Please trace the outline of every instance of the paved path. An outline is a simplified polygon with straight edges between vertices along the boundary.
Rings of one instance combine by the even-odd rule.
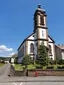
[[[0,83],[0,85],[64,85],[64,82],[11,82],[9,83]]]
[[[32,77],[23,77],[25,76],[19,77],[9,77],[5,76],[7,77],[1,77],[0,81],[0,85],[34,85],[32,84],[37,85],[64,85],[64,76],[46,76]]]
[[[42,76],[38,77],[23,77],[25,76],[21,77],[10,77],[6,76],[8,77],[0,77],[0,83],[6,82],[4,83],[9,82],[64,82],[64,76],[44,76],[40,77]]]
[[[64,76],[45,76],[31,77],[22,76],[20,77],[12,77],[6,76],[9,74],[10,68],[10,64],[8,64],[4,65],[1,69],[0,67],[0,85],[64,85]]]
[[[0,67],[0,76],[4,76],[3,77],[8,75],[10,70],[10,64],[9,63],[7,64],[3,65],[5,66]]]

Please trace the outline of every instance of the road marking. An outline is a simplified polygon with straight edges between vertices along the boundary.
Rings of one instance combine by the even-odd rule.
[[[20,83],[20,85],[22,85],[24,83]]]
[[[13,82],[14,85],[18,85],[17,84]]]
[[[17,84],[13,82],[14,85],[18,85]],[[24,84],[22,83],[20,83],[20,85]]]

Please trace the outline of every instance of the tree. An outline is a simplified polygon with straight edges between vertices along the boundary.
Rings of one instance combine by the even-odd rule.
[[[38,51],[38,59],[37,60],[40,65],[47,65],[48,63],[48,52],[47,51],[48,49],[43,43],[39,46]]]
[[[27,66],[27,65],[31,64],[31,59],[30,55],[25,55],[22,60],[22,64]]]
[[[27,67],[30,63],[31,65],[31,59],[30,55],[25,55],[22,60],[22,64],[25,65],[24,72],[26,73],[23,73],[27,76],[28,75],[27,71]]]
[[[15,57],[14,62],[15,64],[19,63],[16,61],[18,61],[18,57]]]

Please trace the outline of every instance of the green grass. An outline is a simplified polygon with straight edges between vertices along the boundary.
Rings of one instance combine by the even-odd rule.
[[[28,69],[36,69],[35,65],[30,64],[29,66],[28,64]]]
[[[25,67],[20,64],[14,64],[14,66],[15,70],[19,71],[23,70],[23,67]]]
[[[5,63],[0,63],[0,67],[2,67],[4,64]]]
[[[24,69],[22,68],[26,67],[21,65],[21,64],[14,64],[14,66],[15,70],[20,71]],[[28,64],[28,69],[36,69],[35,65],[30,64],[29,66]]]
[[[24,69],[22,68],[26,67],[21,65],[21,64],[14,64],[14,66],[15,70],[20,71]],[[28,70],[32,69],[36,69],[37,66],[41,66],[37,64],[32,65],[34,64],[30,64],[29,66],[28,64]],[[64,66],[64,65],[60,65],[56,64],[58,65],[47,65],[49,66],[53,66],[54,67],[53,70],[56,70],[57,68],[57,66],[62,66],[60,67]],[[47,66],[42,66],[42,70],[46,70],[47,68]],[[3,65],[1,64],[0,64],[1,67]]]

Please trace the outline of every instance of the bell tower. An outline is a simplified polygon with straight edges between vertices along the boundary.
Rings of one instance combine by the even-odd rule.
[[[36,10],[34,14],[34,30],[37,29],[38,25],[40,27],[47,27],[46,18],[47,15],[46,14],[45,10],[42,9],[40,4],[39,4],[37,9]]]
[[[41,5],[39,4],[37,9],[36,10],[34,14],[34,32],[36,32],[36,36],[38,36],[36,38],[39,46],[41,43],[42,42],[44,42],[44,45],[48,47],[48,30],[46,20],[47,15],[46,14],[45,10],[41,8]]]

